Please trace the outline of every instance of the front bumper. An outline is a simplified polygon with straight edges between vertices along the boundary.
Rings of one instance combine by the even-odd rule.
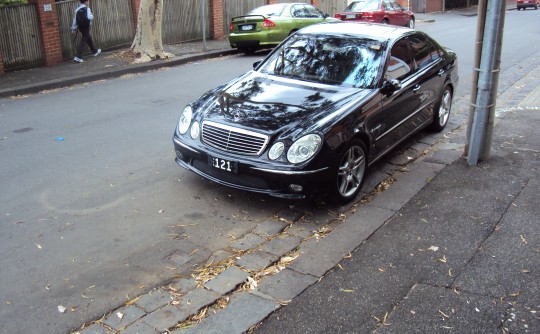
[[[301,199],[326,192],[330,178],[330,171],[328,167],[312,170],[277,169],[267,164],[258,163],[252,159],[243,159],[237,156],[227,156],[225,152],[213,151],[207,152],[193,147],[182,142],[178,137],[174,136],[173,141],[176,154],[175,160],[178,165],[216,183],[237,189],[270,195],[276,197],[292,199]],[[210,154],[224,159],[237,161],[238,169],[236,173],[221,170],[212,166],[209,159]]]

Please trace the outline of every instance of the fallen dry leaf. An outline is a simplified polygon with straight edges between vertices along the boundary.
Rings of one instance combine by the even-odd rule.
[[[444,254],[443,257],[435,260],[442,263],[447,263],[448,260],[446,258]]]
[[[57,307],[59,312],[61,313],[65,313],[66,309],[67,308],[62,305],[58,305],[58,307]]]
[[[137,297],[126,302],[125,305],[128,306],[133,304],[143,296],[138,296],[140,297]]]
[[[444,316],[442,317],[449,318],[451,317],[449,316],[440,310],[437,311],[442,315]]]

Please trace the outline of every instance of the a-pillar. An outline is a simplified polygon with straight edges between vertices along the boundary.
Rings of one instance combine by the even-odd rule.
[[[33,4],[37,7],[40,29],[42,45],[45,58],[45,63],[47,66],[61,63],[63,61],[62,54],[62,49],[59,29],[59,25],[56,8],[56,3],[52,0],[28,0],[28,3]]]
[[[210,5],[211,32],[211,38],[215,40],[221,39],[225,37],[224,27],[223,8],[223,0],[211,0]]]

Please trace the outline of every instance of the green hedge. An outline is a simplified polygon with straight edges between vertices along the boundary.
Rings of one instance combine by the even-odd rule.
[[[9,6],[9,5],[26,4],[27,2],[27,0],[0,0],[0,7]]]

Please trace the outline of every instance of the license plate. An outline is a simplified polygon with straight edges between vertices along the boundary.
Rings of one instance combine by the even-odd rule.
[[[356,17],[356,15],[354,14],[347,14],[346,17],[346,19],[355,19]]]
[[[210,156],[209,157],[209,164],[213,167],[224,171],[233,173],[237,173],[238,167],[238,165],[236,161],[232,161],[216,157]]]
[[[250,24],[251,25],[244,25],[240,26],[240,29],[243,31],[249,31],[254,29],[254,25]]]

